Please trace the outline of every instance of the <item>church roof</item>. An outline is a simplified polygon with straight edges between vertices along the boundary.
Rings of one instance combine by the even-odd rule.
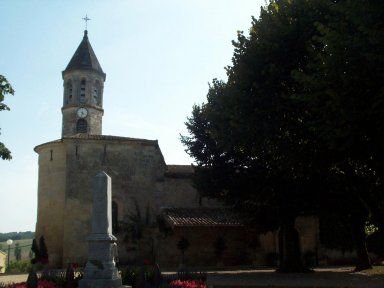
[[[95,135],[83,133],[79,133],[74,135],[68,136],[64,136],[63,139],[74,139],[95,140],[111,140],[129,142],[136,142],[142,144],[147,144],[151,145],[158,144],[158,140],[151,140],[135,138],[118,136],[106,135]]]
[[[84,32],[84,36],[81,42],[70,61],[66,68],[63,72],[75,70],[91,70],[97,72],[101,74],[105,77],[105,73],[104,73],[94,52],[88,38],[88,33],[86,29]]]
[[[50,144],[61,143],[66,140],[97,140],[95,141],[102,140],[112,141],[123,142],[129,142],[129,143],[142,145],[149,146],[149,145],[158,146],[158,141],[156,140],[151,140],[135,138],[117,136],[105,135],[94,135],[82,133],[81,133],[70,136],[64,136],[63,138],[48,142],[39,145],[34,148],[35,151],[41,147]]]
[[[163,217],[171,227],[232,227],[243,226],[239,218],[234,212],[227,208],[162,208],[161,213]]]

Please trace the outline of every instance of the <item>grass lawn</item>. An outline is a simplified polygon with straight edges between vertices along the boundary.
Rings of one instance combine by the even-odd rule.
[[[10,253],[10,261],[14,261],[15,259],[14,252],[14,248],[16,243],[20,243],[19,244],[21,248],[21,259],[29,259],[29,254],[31,247],[33,239],[24,239],[20,240],[14,240],[13,243],[10,248],[11,248]],[[7,242],[0,242],[0,247],[4,252],[8,253],[8,245],[5,243]]]

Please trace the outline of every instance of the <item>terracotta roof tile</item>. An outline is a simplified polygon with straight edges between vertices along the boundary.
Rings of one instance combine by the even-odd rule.
[[[162,208],[161,213],[165,220],[173,227],[198,227],[202,226],[207,227],[226,227],[243,226],[236,214],[229,209],[223,208]]]

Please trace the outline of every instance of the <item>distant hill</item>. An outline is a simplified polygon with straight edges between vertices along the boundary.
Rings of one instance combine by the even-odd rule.
[[[32,239],[35,237],[35,233],[31,231],[27,231],[25,232],[16,232],[0,233],[0,242],[3,242],[9,240],[7,239],[17,240],[28,239]]]

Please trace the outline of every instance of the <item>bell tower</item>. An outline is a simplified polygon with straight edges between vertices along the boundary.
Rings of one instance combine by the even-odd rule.
[[[106,76],[101,67],[88,39],[88,33],[85,29],[83,39],[66,68],[62,73],[64,89],[62,113],[62,137],[74,135],[80,133],[98,135],[102,135],[102,117],[104,113],[103,106],[103,89]]]

